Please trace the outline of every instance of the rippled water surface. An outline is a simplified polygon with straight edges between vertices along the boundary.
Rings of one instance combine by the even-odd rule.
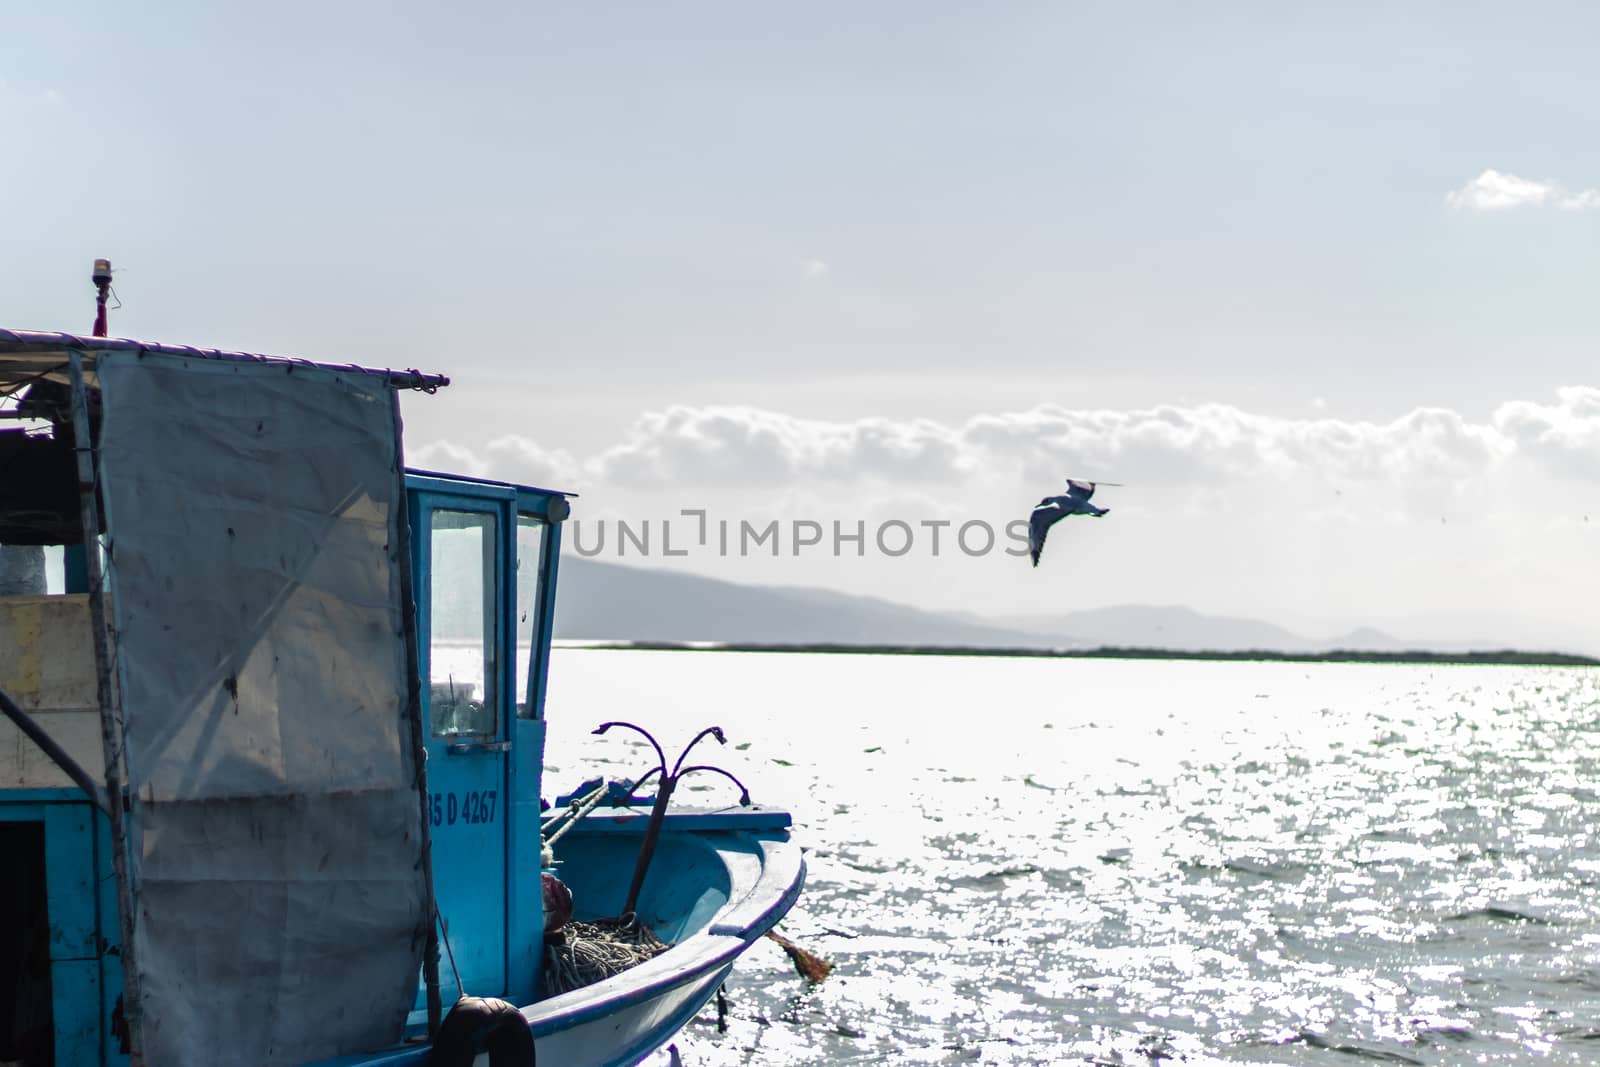
[[[811,872],[803,898],[779,930],[836,965],[828,981],[808,989],[775,943],[759,942],[729,980],[726,1033],[708,1008],[676,1041],[687,1067],[730,1064],[932,1063],[1600,1063],[1600,674],[1585,669],[561,650],[555,652],[548,708],[553,786],[596,773],[635,774],[649,764],[627,740],[585,734],[606,717],[642,722],[672,750],[702,725],[722,724],[730,745],[714,754],[764,802],[790,806]],[[732,788],[705,777],[698,800],[731,799]]]

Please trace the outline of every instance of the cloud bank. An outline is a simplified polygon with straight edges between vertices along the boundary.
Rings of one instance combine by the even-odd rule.
[[[581,493],[584,544],[598,546],[602,522],[611,525],[603,556],[636,565],[679,567],[735,581],[839,588],[930,608],[987,614],[1050,613],[1061,604],[1184,603],[1214,613],[1264,617],[1313,633],[1373,625],[1424,638],[1596,649],[1592,605],[1600,596],[1600,573],[1591,565],[1600,531],[1600,388],[1571,386],[1540,400],[1508,400],[1483,417],[1441,407],[1420,407],[1381,421],[1267,415],[1226,404],[1163,405],[1133,409],[1070,408],[1061,404],[980,414],[960,421],[874,418],[823,421],[750,406],[677,406],[642,414],[613,440],[580,457],[521,437],[500,437],[479,448],[447,440],[413,452],[410,461],[519,482],[540,482]],[[948,538],[973,519],[1001,532],[1068,475],[1127,484],[1096,497],[1113,508],[1113,521],[1078,524],[1058,535],[1049,573],[998,552],[970,557]],[[743,552],[696,539],[683,508],[703,509],[713,530],[722,522],[831,531],[901,522],[916,531],[917,549],[898,558],[846,548]],[[657,529],[653,555],[622,547],[621,521]],[[661,524],[670,519],[677,548],[697,545],[687,559],[666,558]],[[945,522],[946,552],[933,550],[929,526]]]
[[[1026,411],[981,414],[954,425],[927,419],[824,421],[746,406],[677,406],[641,415],[618,442],[582,459],[517,436],[498,438],[479,451],[455,442],[437,442],[413,454],[412,462],[516,481],[572,486],[595,482],[636,490],[694,487],[773,491],[812,485],[945,488],[990,484],[1052,484],[1066,476],[1164,486],[1220,486],[1244,480],[1329,483],[1452,484],[1464,487],[1497,471],[1540,472],[1563,480],[1600,477],[1600,388],[1576,386],[1559,389],[1553,402],[1505,402],[1484,422],[1445,408],[1421,407],[1387,422],[1269,417],[1226,404],[1166,405],[1133,410],[1079,409],[1045,404]]]

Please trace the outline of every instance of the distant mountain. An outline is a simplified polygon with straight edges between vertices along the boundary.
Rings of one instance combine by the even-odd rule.
[[[746,585],[668,571],[624,566],[571,556],[562,558],[554,635],[559,639],[651,641],[699,641],[771,644],[814,644],[818,643],[1006,647],[1077,647],[1075,643],[1016,628],[938,614],[884,600],[814,589]]]
[[[1049,616],[1023,615],[996,619],[955,612],[933,612],[878,598],[803,587],[747,585],[664,570],[620,565],[570,555],[563,557],[555,629],[557,639],[632,642],[704,642],[753,645],[829,645],[1077,651],[1110,647],[1222,654],[1248,652],[1315,654],[1336,651],[1388,654],[1417,651],[1451,654],[1504,651],[1505,643],[1403,640],[1368,626],[1328,638],[1309,638],[1261,620],[1203,614],[1185,606],[1115,606]],[[466,530],[459,545],[435,543],[432,624],[435,637],[463,640],[483,633],[480,539]],[[1543,645],[1544,650],[1595,654],[1595,642],[1556,638]],[[519,604],[531,598],[537,571],[530,568],[519,575]]]
[[[1145,647],[1192,651],[1242,651],[1315,652],[1331,650],[1400,651],[1416,647],[1368,626],[1346,634],[1323,639],[1308,638],[1271,623],[1252,619],[1205,615],[1181,605],[1165,606],[1119,606],[1088,610],[1056,616],[1019,616],[997,620],[1001,624],[1039,634],[1068,633],[1095,646]]]
[[[674,572],[565,557],[562,564],[555,630],[557,638],[657,642],[703,641],[754,644],[839,644],[1051,649],[1078,649],[1108,646],[1156,648],[1184,651],[1266,651],[1300,653],[1337,649],[1388,652],[1414,647],[1370,627],[1328,639],[1310,639],[1260,620],[1205,615],[1183,606],[1118,606],[1054,616],[1023,616],[997,620],[928,611],[885,600],[810,588],[746,585]]]

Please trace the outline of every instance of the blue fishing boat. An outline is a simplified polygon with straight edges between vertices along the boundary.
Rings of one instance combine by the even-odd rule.
[[[716,994],[738,956],[770,930],[798,898],[806,871],[785,812],[755,806],[735,781],[725,807],[690,812],[669,803],[679,777],[711,768],[661,750],[652,773],[544,802],[545,695],[563,528],[573,493],[405,468],[398,392],[446,387],[443,376],[70,334],[0,331],[0,553],[14,577],[48,551],[54,580],[0,587],[0,961],[0,1061],[24,1065],[317,1064],[332,1066],[481,1063],[575,1067],[635,1063],[662,1046]],[[594,946],[621,951],[624,962],[583,970]],[[708,728],[699,751],[723,736]]]

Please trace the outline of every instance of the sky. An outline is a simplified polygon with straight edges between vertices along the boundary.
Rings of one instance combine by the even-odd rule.
[[[1142,602],[1269,619],[1315,637],[1370,625],[1402,637],[1600,650],[1600,304],[1600,76],[1591,60],[1600,14],[1592,5],[911,3],[275,4],[0,3],[0,325],[89,332],[94,256],[118,269],[111,332],[127,337],[447,372],[450,388],[404,401],[411,462],[578,491],[576,540],[606,559],[752,582],[819,586],[1000,619]],[[1069,476],[1123,483],[1095,496],[1112,514],[1058,525],[1036,570],[1003,531]],[[722,521],[781,533],[746,554],[717,544]],[[617,537],[617,522],[652,531],[648,551]]]

